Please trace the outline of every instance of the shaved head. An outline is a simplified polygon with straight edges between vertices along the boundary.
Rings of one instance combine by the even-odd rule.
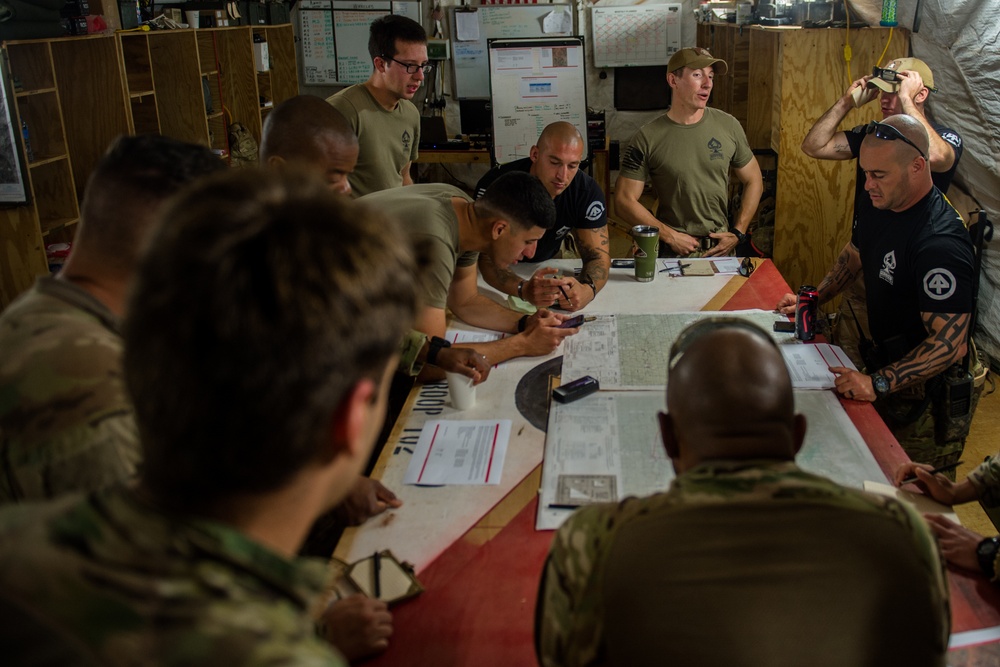
[[[686,469],[708,460],[793,459],[804,434],[804,419],[795,415],[791,380],[778,347],[762,329],[746,322],[731,323],[703,320],[689,327],[682,335],[683,350],[675,357],[669,375],[667,394],[668,413],[664,417],[664,442],[675,466]]]
[[[578,129],[571,123],[562,121],[558,121],[550,124],[545,127],[540,135],[536,144],[541,150],[551,146],[569,144],[579,144],[582,148],[584,141]]]
[[[930,143],[928,134],[924,126],[915,118],[906,114],[897,114],[882,120],[879,124],[893,127],[915,145],[922,155],[926,157],[929,153]],[[914,154],[914,147],[909,145],[902,141],[897,140],[888,142],[891,146],[899,164],[905,164],[913,160]],[[871,144],[875,142],[884,142],[873,134],[865,136],[863,144]]]

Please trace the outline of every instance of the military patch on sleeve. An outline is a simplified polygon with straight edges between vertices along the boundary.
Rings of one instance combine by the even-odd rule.
[[[961,147],[962,143],[961,137],[955,132],[948,131],[943,133],[940,135],[942,139],[956,148]]]
[[[599,201],[593,201],[588,207],[585,216],[588,221],[596,221],[600,219],[604,212],[605,208],[603,204]]]
[[[935,300],[944,300],[952,296],[956,290],[956,280],[953,274],[945,268],[935,268],[927,272],[923,279],[923,287],[926,295]]]

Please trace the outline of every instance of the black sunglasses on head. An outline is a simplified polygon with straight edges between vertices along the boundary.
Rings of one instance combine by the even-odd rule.
[[[905,77],[901,77],[898,70],[881,68],[875,65],[872,70],[872,77],[877,78],[892,83],[900,81]],[[924,87],[928,88],[931,92],[937,92],[936,88],[929,86],[925,82]]]
[[[883,140],[900,140],[912,147],[926,160],[928,158],[919,147],[905,136],[896,128],[890,125],[876,121],[871,121],[865,128],[865,135],[874,134],[876,138]]]

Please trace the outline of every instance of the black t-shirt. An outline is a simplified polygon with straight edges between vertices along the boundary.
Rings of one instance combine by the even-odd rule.
[[[594,179],[580,169],[569,186],[554,199],[557,213],[555,226],[546,232],[538,242],[535,254],[532,258],[525,258],[522,262],[540,262],[552,258],[559,251],[562,240],[571,229],[597,229],[607,225],[607,213],[604,193]],[[480,179],[476,187],[476,198],[481,197],[489,185],[502,175],[510,171],[518,171],[529,172],[532,164],[530,158],[523,158],[492,169]]]
[[[887,355],[889,361],[896,361],[925,340],[928,334],[919,315],[923,312],[946,313],[970,313],[972,306],[974,265],[971,240],[959,215],[936,187],[909,210],[896,212],[871,208],[865,215],[855,218],[851,241],[859,250],[867,292],[867,307],[872,338]]]
[[[955,156],[953,163],[949,170],[944,172],[932,172],[932,179],[935,186],[943,193],[947,193],[964,150],[964,146],[960,135],[953,129],[932,123],[932,126],[941,138],[952,146]],[[856,174],[855,209],[856,213],[860,208],[873,209],[870,198],[865,189],[865,174],[857,162]],[[865,136],[866,125],[858,125],[845,133],[851,151],[856,161],[860,153],[860,148]]]

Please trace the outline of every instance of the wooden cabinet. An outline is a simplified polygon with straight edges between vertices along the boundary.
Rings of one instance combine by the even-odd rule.
[[[813,124],[842,96],[852,81],[870,72],[889,43],[881,64],[909,54],[909,32],[896,28],[891,36],[889,28],[841,29],[837,28],[807,29],[796,27],[767,28],[703,23],[698,29],[698,44],[719,57],[728,54],[729,73],[716,84],[713,105],[735,115],[742,123],[751,147],[758,153],[777,155],[773,252],[773,260],[793,290],[802,284],[817,284],[829,270],[850,237],[856,165],[854,161],[822,161],[807,157],[799,146]],[[849,113],[839,129],[845,130],[882,116],[877,101]],[[844,57],[848,41],[851,53],[850,72]]]
[[[47,271],[46,244],[71,240],[79,215],[79,202],[90,173],[113,138],[125,133],[156,133],[211,147],[224,156],[228,155],[228,122],[240,121],[259,142],[264,118],[273,106],[299,93],[292,25],[143,32],[123,32],[118,35],[7,42],[3,46],[13,77],[19,82],[12,117],[18,128],[24,120],[30,133],[32,160],[27,160],[29,204],[0,209],[0,309]],[[269,56],[265,71],[256,71],[253,54],[254,35],[268,43]]]

